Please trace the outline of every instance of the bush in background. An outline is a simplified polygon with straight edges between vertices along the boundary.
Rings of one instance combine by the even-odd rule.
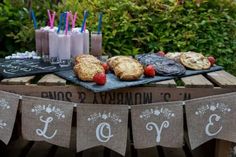
[[[97,31],[98,12],[103,12],[103,45],[106,53],[110,55],[133,55],[146,52],[163,50],[167,52],[182,51],[194,51],[201,52],[208,55],[213,55],[218,59],[218,63],[224,66],[227,70],[236,74],[236,54],[236,2],[233,0],[185,0],[184,4],[179,4],[177,0],[87,0],[64,0],[56,6],[52,4],[57,3],[51,1],[45,4],[45,2],[35,1],[32,6],[36,13],[40,26],[47,18],[46,9],[51,8],[59,13],[68,10],[77,11],[78,15],[77,26],[81,26],[84,10],[89,10],[89,16],[87,22],[87,28],[91,31]],[[7,51],[13,52],[8,47],[13,47],[12,50],[25,49],[34,49],[33,29],[33,25],[29,18],[27,6],[24,3],[25,8],[10,7],[16,12],[9,11],[8,18],[4,23],[4,27],[9,29],[1,34],[0,38],[5,41],[6,38],[10,40],[7,44]],[[7,4],[1,4],[1,10]],[[0,23],[2,18],[7,16],[0,16]],[[0,10],[1,14],[5,13]],[[23,18],[21,20],[19,16]]]

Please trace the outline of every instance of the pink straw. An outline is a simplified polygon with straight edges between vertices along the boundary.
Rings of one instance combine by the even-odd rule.
[[[51,22],[52,18],[51,17],[50,10],[47,10],[49,21],[51,27]]]
[[[48,11],[47,9],[48,17],[49,17],[50,29],[52,29],[54,25],[55,15],[57,13],[53,12],[52,16],[49,9]]]
[[[65,35],[67,35],[68,31],[68,27],[69,21],[68,23],[70,14],[68,11],[66,14],[66,22]]]
[[[77,13],[73,14],[75,15],[73,16],[72,12],[71,15],[70,13],[71,17],[70,15],[72,23],[72,28],[75,28],[76,19],[77,17]]]
[[[55,17],[56,13],[54,11],[53,14],[51,25],[51,30],[54,26]]]

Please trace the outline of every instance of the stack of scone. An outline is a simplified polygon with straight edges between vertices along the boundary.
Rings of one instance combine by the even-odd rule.
[[[75,62],[74,71],[78,78],[84,81],[93,81],[93,78],[96,73],[103,73],[105,72],[101,62],[95,57],[91,55],[81,55],[77,57],[76,56]]]
[[[108,62],[107,62],[110,68],[110,70],[114,71],[115,75],[121,80],[128,80],[126,81],[136,80],[140,78],[143,75],[144,71],[143,66],[136,60],[130,57],[124,56],[116,56],[109,59],[108,58]]]

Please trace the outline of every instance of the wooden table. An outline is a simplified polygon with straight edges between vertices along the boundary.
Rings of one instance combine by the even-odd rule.
[[[34,76],[6,79],[1,80],[0,86],[0,90],[7,91],[24,95],[40,97],[74,102],[81,103],[92,103],[115,104],[127,104],[131,105],[140,104],[145,104],[155,102],[161,102],[183,100],[226,93],[235,92],[236,90],[236,77],[224,71],[218,71],[202,75],[198,75],[172,80],[164,81],[143,86],[120,89],[107,92],[98,93],[94,93],[82,87],[71,84],[65,80],[54,75],[50,74],[43,76]],[[68,157],[81,156],[85,157],[90,156],[108,156],[115,157],[119,155],[102,147],[88,150],[81,153],[75,153],[75,148],[67,149],[59,147],[43,142],[31,142],[23,140],[21,136],[14,135],[10,143],[5,149],[0,149],[10,156],[21,157],[44,157],[48,156],[53,157]],[[209,157],[213,156],[218,157],[229,157],[233,155],[233,148],[234,144],[226,141],[218,140],[213,140],[192,151],[188,145],[188,137],[185,138],[185,143],[181,149],[174,149],[161,147],[151,148],[143,150],[134,150],[132,143],[132,136],[129,136],[126,156],[136,156],[140,157],[144,156],[153,157]],[[17,134],[20,129],[20,123],[16,124],[14,133]],[[75,143],[75,128],[72,135],[72,143]],[[17,119],[20,120],[19,114]]]

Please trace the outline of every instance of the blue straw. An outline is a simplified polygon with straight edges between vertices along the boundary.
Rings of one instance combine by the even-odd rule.
[[[66,26],[66,20],[67,12],[64,12],[64,18],[63,16],[64,25],[63,29],[65,32]]]
[[[98,30],[98,34],[102,33],[101,32],[102,18],[103,14],[101,13],[100,12],[99,17]]]
[[[60,30],[64,30],[65,30],[66,22],[66,13],[61,13],[60,16],[59,25],[58,26],[57,33],[61,32],[60,31]],[[62,26],[64,26],[64,28],[62,29],[61,28]],[[64,21],[65,24],[63,25],[63,23]]]
[[[57,33],[59,33],[61,26],[62,21],[63,13],[61,13],[60,16],[58,28]]]
[[[31,11],[31,16],[33,21],[34,27],[34,29],[37,29],[37,23],[34,12],[31,8],[30,13]]]
[[[81,34],[84,30],[83,31],[84,28],[84,24],[85,26],[86,19],[88,15],[88,11],[85,11],[84,16],[84,17],[81,29]]]
[[[66,22],[67,12],[64,12],[64,30],[63,28],[64,32],[66,28]]]

